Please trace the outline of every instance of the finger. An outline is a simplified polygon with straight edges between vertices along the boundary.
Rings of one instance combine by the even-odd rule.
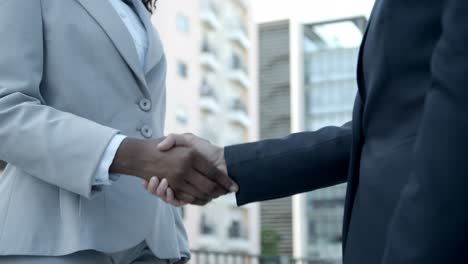
[[[185,205],[185,204],[180,201],[178,201],[175,197],[173,190],[169,187],[166,192],[167,202],[172,205],[176,207],[181,207]]]
[[[199,187],[192,184],[186,180],[185,180],[183,184],[179,185],[179,188],[175,190],[177,195],[179,192],[187,194],[193,197],[198,200],[207,200],[211,199],[210,195],[205,194],[204,190]],[[191,175],[192,175],[196,175],[192,173]],[[188,178],[192,178],[192,176],[191,177]]]
[[[143,184],[144,187],[147,191],[148,187],[149,182],[146,180],[144,180],[143,183]]]
[[[167,188],[166,192],[167,202],[173,204],[175,201],[175,197],[174,193],[171,188]]]
[[[196,205],[201,206],[205,205],[210,202],[210,199],[198,199],[195,197],[189,194],[183,193],[178,193],[175,198],[184,203]]]
[[[192,204],[198,206],[204,206],[208,204],[211,200],[197,200],[199,199],[195,200]]]
[[[196,201],[197,199],[193,196],[189,194],[181,192],[175,194],[175,199],[176,199],[184,203],[190,204]]]
[[[181,135],[185,136],[184,137],[186,141],[187,140],[189,142],[193,142],[194,140],[198,140],[203,142],[211,144],[211,141],[207,140],[209,139],[201,138],[197,136],[192,133],[185,133]]]
[[[174,205],[178,207],[181,207],[187,205],[181,201],[177,200],[175,197],[174,191],[169,187],[166,194],[168,198],[168,202],[169,201]]]
[[[195,169],[199,171],[203,175],[215,182],[226,190],[226,192],[237,192],[239,189],[238,185],[233,181],[224,173],[200,155],[196,155],[194,163]]]
[[[170,134],[168,137],[158,144],[158,150],[163,151],[167,151],[177,146],[190,146],[190,142],[186,139],[186,137],[182,135]]]
[[[207,191],[202,188],[201,184],[191,184],[187,179],[191,179],[196,182],[198,181],[192,179],[198,179],[205,177],[197,171],[192,168],[189,168],[190,171],[186,172],[185,173],[182,178],[176,180],[172,182],[170,187],[175,191],[176,197],[178,193],[184,193],[194,197],[195,199],[206,200],[212,199],[211,198]]]
[[[167,197],[165,196],[167,189],[169,186],[169,185],[166,179],[163,179],[156,190],[156,194],[165,200],[167,200]]]
[[[157,187],[158,187],[159,183],[159,179],[156,177],[152,177],[149,182],[149,183],[147,187],[147,191],[154,194]]]
[[[186,179],[188,183],[194,187],[198,191],[204,194],[204,199],[212,199],[217,198],[222,195],[226,194],[227,192],[224,188],[220,186],[215,182],[199,173],[195,171],[194,176]]]

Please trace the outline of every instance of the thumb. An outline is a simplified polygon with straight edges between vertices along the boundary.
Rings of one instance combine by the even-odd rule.
[[[172,135],[167,136],[163,141],[158,144],[157,149],[160,151],[167,151],[171,149],[176,146],[177,141],[175,135],[171,134]]]
[[[186,136],[182,135],[171,134],[165,138],[163,141],[158,144],[158,150],[163,151],[167,151],[175,147],[179,146],[190,147],[191,145],[190,141],[186,139]]]

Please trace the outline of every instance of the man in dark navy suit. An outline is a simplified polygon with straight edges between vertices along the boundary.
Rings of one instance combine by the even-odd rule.
[[[159,148],[166,149],[179,145],[190,145],[195,147],[228,173],[240,186],[237,199],[239,205],[297,194],[341,183],[348,182],[348,189],[343,229],[344,264],[419,264],[468,263],[468,0],[377,0],[360,53],[358,72],[359,92],[356,99],[353,120],[342,127],[326,127],[319,131],[295,134],[283,139],[270,140],[228,147],[223,150],[191,135],[171,135]],[[157,194],[172,203],[185,202],[175,200],[173,190],[161,184]]]

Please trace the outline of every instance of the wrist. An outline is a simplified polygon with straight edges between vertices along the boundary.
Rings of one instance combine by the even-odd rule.
[[[131,138],[125,138],[122,142],[117,151],[114,159],[110,167],[109,172],[111,173],[131,175],[145,179],[150,176],[146,175],[145,170],[147,166],[148,160],[155,160],[155,157],[152,157],[156,154],[156,150],[157,140],[147,140]]]
[[[218,147],[218,151],[217,149],[218,155],[218,166],[217,166],[221,171],[227,175],[228,175],[227,165],[226,162],[224,152],[224,148],[222,147]]]
[[[126,138],[122,142],[118,148],[113,161],[109,169],[109,172],[115,174],[126,174],[131,175],[131,169],[129,169],[133,167],[132,163],[134,161],[128,158],[130,156],[137,151],[134,151],[139,143],[138,139]]]

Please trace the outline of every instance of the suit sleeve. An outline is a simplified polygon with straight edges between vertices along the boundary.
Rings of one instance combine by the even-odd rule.
[[[229,176],[240,185],[240,190],[237,194],[237,202],[239,206],[249,203],[280,198],[346,182],[350,158],[352,137],[351,122],[342,127],[327,127],[315,132],[307,132],[294,134],[282,139],[269,140],[228,147],[224,150]]]
[[[414,168],[410,179],[403,191],[389,230],[389,235],[383,264],[435,263],[465,263],[468,228],[468,135],[468,48],[468,0],[447,0],[443,12],[441,36],[433,53],[431,65],[432,83],[426,97],[425,109],[414,151]]]
[[[0,160],[4,160],[19,169],[48,183],[89,198],[91,195],[93,178],[99,162],[107,146],[117,131],[72,114],[60,111],[46,105],[41,95],[41,89],[48,87],[41,87],[44,59],[44,46],[41,1],[30,1],[2,0],[0,6]]]

